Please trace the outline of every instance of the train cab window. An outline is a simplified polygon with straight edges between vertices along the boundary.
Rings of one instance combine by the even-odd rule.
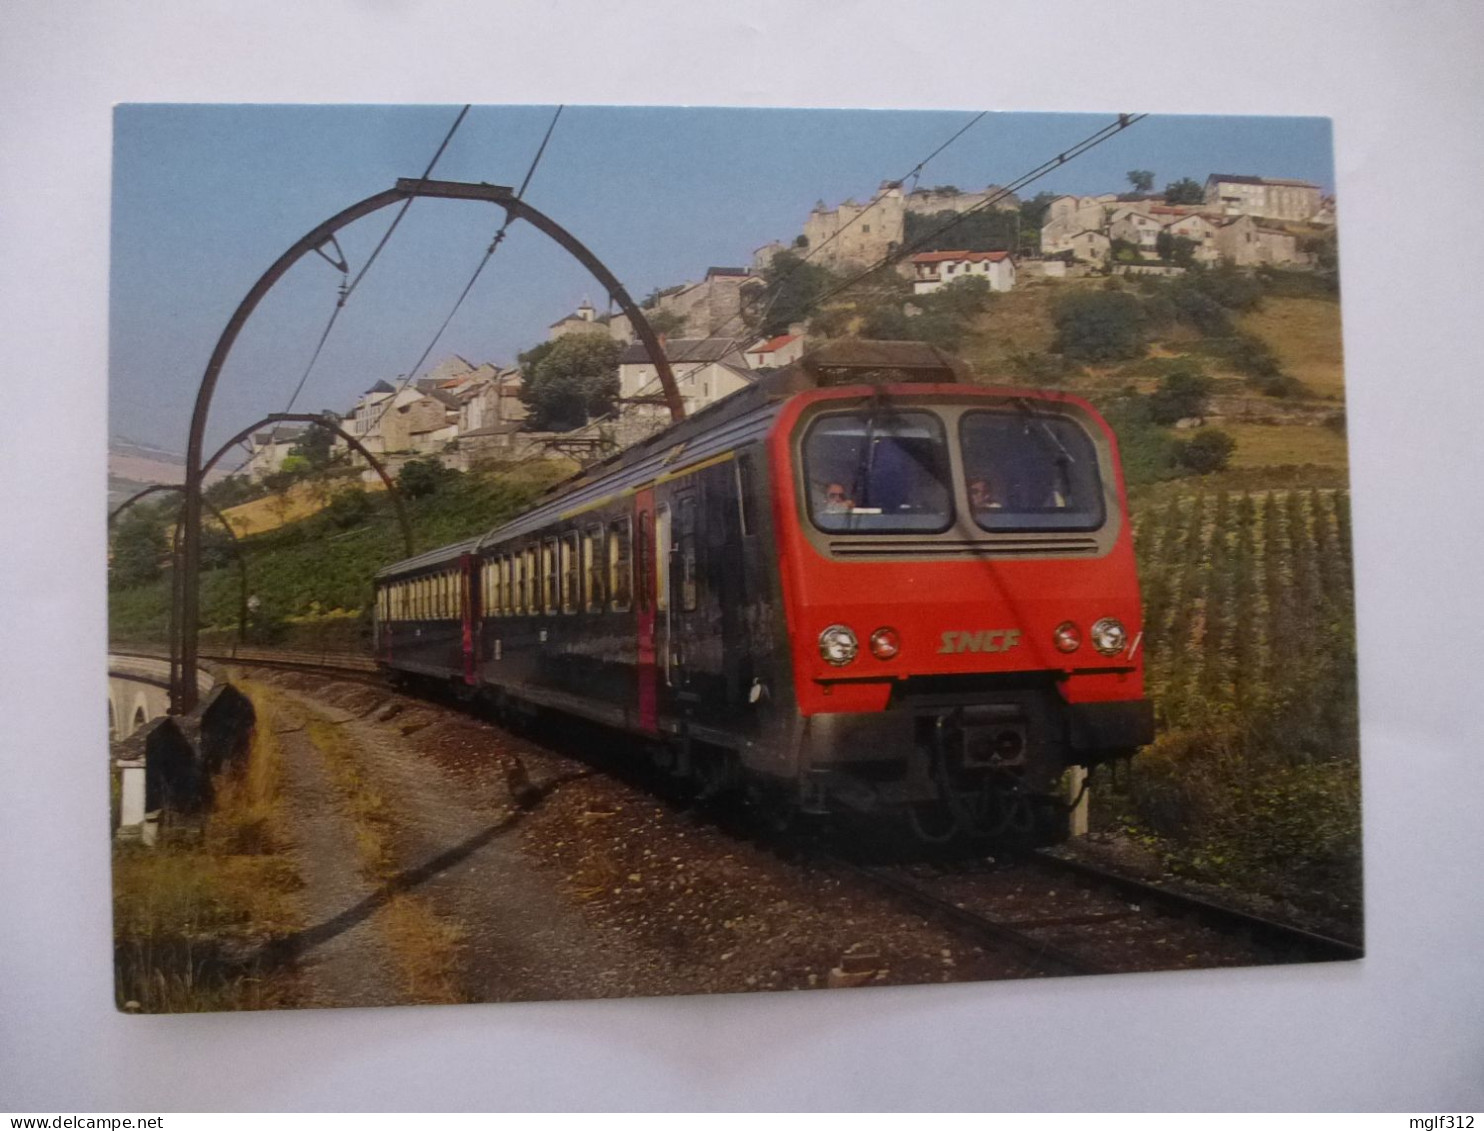
[[[973,521],[983,530],[1093,530],[1103,525],[1105,510],[1096,450],[1090,436],[1078,423],[1064,416],[1026,412],[974,411],[963,414],[960,423],[965,495]]]
[[[562,612],[568,614],[576,613],[581,603],[580,588],[580,575],[578,567],[578,534],[574,532],[562,536],[560,544],[561,587],[562,593]]]
[[[600,558],[603,531],[600,525],[592,525],[585,530],[582,537],[582,558],[581,565],[585,588],[585,611],[589,613],[602,612],[605,602],[603,571]]]
[[[628,611],[631,606],[632,594],[632,572],[630,543],[631,531],[631,521],[626,518],[609,525],[608,537],[609,590],[611,594],[611,608],[618,612]]]
[[[526,548],[524,552],[525,578],[525,606],[528,615],[535,615],[540,612],[539,597],[539,548],[533,545]]]
[[[840,413],[821,416],[809,427],[801,447],[811,520],[825,532],[897,533],[936,533],[948,529],[953,520],[948,453],[942,421],[933,413],[877,410],[869,413]]]
[[[688,493],[678,501],[678,530],[676,536],[675,569],[682,611],[695,611],[698,601],[697,570],[697,502],[694,494]]]
[[[555,538],[547,538],[541,547],[542,589],[541,600],[545,613],[552,614],[558,611],[557,545]]]
[[[525,574],[523,556],[519,551],[510,555],[513,612],[518,615],[524,615],[526,610],[525,591]]]
[[[502,610],[507,616],[513,612],[515,602],[513,564],[509,554],[500,556],[500,575],[503,594]]]
[[[655,527],[655,561],[657,565],[655,592],[656,609],[661,612],[666,611],[669,605],[671,550],[672,546],[672,519],[671,508],[666,504],[661,504],[656,508]],[[645,589],[640,593],[648,593]]]

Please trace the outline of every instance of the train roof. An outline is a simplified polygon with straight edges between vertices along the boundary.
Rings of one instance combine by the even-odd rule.
[[[962,361],[936,347],[920,342],[850,340],[828,343],[780,369],[760,375],[756,382],[545,491],[529,511],[481,536],[435,549],[384,567],[374,576],[378,579],[444,567],[480,547],[540,529],[557,518],[617,491],[653,480],[682,456],[689,465],[764,436],[784,401],[795,394],[836,385],[933,383],[938,384],[967,382],[970,373]]]

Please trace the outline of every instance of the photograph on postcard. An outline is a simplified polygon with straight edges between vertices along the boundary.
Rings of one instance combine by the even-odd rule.
[[[1105,114],[503,106],[124,105],[115,109],[110,313],[109,706],[116,1006],[129,1013],[542,1000],[883,986],[1344,960],[1362,956],[1361,811],[1348,465],[1332,135],[1327,119]]]

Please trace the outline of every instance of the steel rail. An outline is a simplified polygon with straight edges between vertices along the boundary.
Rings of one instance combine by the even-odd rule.
[[[1363,946],[1279,921],[1266,918],[1200,897],[1069,858],[1037,852],[1027,858],[1040,867],[1104,886],[1145,903],[1154,904],[1174,913],[1191,917],[1224,934],[1245,933],[1256,944],[1275,951],[1305,955],[1300,961],[1349,961],[1365,957]]]
[[[921,888],[883,869],[859,865],[831,854],[823,859],[832,868],[881,888],[925,918],[946,925],[977,943],[998,949],[1011,948],[1037,968],[1051,974],[1066,975],[1086,975],[1115,972],[1108,967],[1037,938],[989,916],[971,911],[933,895]]]

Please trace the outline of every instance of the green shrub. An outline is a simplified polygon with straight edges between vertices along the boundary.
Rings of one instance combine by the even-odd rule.
[[[1145,314],[1139,298],[1133,294],[1121,291],[1077,291],[1066,294],[1057,302],[1053,314],[1057,332],[1053,348],[1070,360],[1100,362],[1126,360],[1143,356],[1147,343]]]
[[[1211,382],[1195,363],[1183,359],[1178,365],[1171,368],[1162,379],[1159,388],[1149,398],[1150,417],[1156,424],[1171,425],[1182,419],[1194,417],[1203,417],[1207,411]]]
[[[1176,441],[1175,456],[1180,465],[1197,474],[1207,474],[1225,469],[1236,446],[1236,439],[1220,429],[1202,429],[1189,439]]]

